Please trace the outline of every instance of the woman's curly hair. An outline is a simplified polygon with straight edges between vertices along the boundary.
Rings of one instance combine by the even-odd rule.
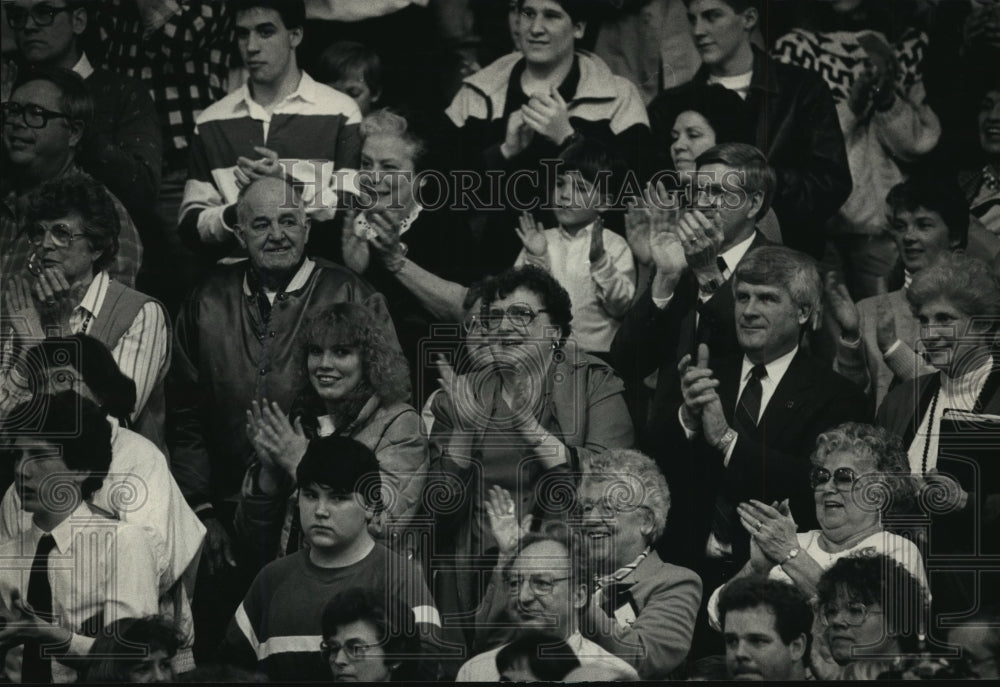
[[[119,237],[121,228],[115,204],[104,186],[87,175],[73,174],[44,182],[28,196],[24,216],[25,226],[31,226],[41,220],[53,220],[63,218],[76,212],[83,221],[83,231],[93,250],[101,253],[94,262],[93,269],[96,274],[112,265],[119,251]]]
[[[813,464],[820,464],[832,453],[845,452],[870,460],[873,464],[881,482],[891,491],[883,505],[883,511],[905,511],[912,503],[915,491],[907,456],[899,436],[882,428],[858,422],[846,422],[821,434],[818,438],[811,459]]]
[[[519,288],[524,288],[538,295],[553,324],[559,327],[562,343],[570,334],[572,330],[571,322],[573,317],[571,299],[565,288],[547,271],[531,264],[505,270],[489,283],[483,299],[483,309],[487,310],[497,300],[503,299]]]
[[[408,363],[400,351],[392,343],[385,325],[377,320],[373,311],[367,306],[357,303],[343,302],[324,307],[315,311],[307,317],[298,339],[298,351],[301,361],[298,367],[302,372],[306,386],[311,390],[306,369],[306,360],[309,348],[313,346],[357,348],[361,354],[363,382],[376,393],[383,403],[390,404],[407,401],[410,395],[410,380]]]

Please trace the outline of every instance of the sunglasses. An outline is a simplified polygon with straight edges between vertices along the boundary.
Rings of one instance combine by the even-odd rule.
[[[853,469],[845,467],[837,468],[831,473],[828,469],[817,467],[812,470],[810,474],[810,484],[813,490],[827,484],[832,478],[837,489],[843,491],[850,491],[855,483],[857,476]]]

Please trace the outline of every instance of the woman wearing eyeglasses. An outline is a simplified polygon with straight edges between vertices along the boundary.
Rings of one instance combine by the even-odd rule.
[[[480,312],[479,333],[487,338],[492,358],[473,369],[457,368],[441,360],[442,390],[430,403],[434,421],[430,435],[432,476],[428,485],[428,500],[448,500],[447,507],[436,508],[435,537],[457,564],[437,570],[435,596],[440,609],[474,611],[480,600],[479,575],[488,580],[497,557],[497,545],[490,530],[485,506],[486,488],[495,484],[511,492],[518,521],[533,514],[542,519],[562,516],[572,503],[573,485],[567,483],[566,474],[590,453],[633,446],[633,429],[624,399],[622,382],[609,366],[577,350],[570,339],[571,304],[568,294],[549,273],[532,265],[508,270],[494,279]]]
[[[354,588],[338,593],[325,606],[322,617],[322,640],[320,647],[322,657],[329,666],[334,682],[404,682],[433,679],[436,675],[421,675],[419,669],[420,642],[414,631],[413,611],[394,597],[386,597],[367,588]]]
[[[819,627],[814,630],[813,672],[820,680],[875,680],[886,674],[899,677],[918,658],[929,618],[926,581],[912,574],[911,570],[894,557],[868,551],[859,551],[853,555],[840,558],[820,578],[817,585],[817,616]],[[833,664],[817,662],[817,644],[823,653],[832,657]]]
[[[737,509],[742,525],[751,534],[751,559],[735,577],[765,576],[794,584],[810,597],[815,596],[820,576],[839,559],[863,551],[879,552],[899,561],[926,587],[927,583],[921,554],[911,541],[884,529],[882,517],[888,510],[903,507],[912,499],[913,491],[902,446],[898,437],[882,429],[860,423],[848,422],[820,435],[813,456],[810,477],[820,529],[799,533],[785,503],[766,504],[756,501],[740,504]],[[718,599],[723,586],[712,594],[708,607],[712,626],[718,629]]]
[[[418,512],[427,472],[427,451],[418,413],[409,403],[409,380],[407,363],[386,336],[372,311],[363,304],[337,303],[312,313],[302,330],[299,341],[302,370],[302,389],[286,415],[276,403],[254,403],[247,413],[247,432],[257,457],[248,471],[236,517],[236,526],[246,544],[262,551],[266,560],[298,549],[301,531],[294,516],[296,509],[282,507],[293,494],[295,472],[312,438],[339,435],[353,438],[374,450],[382,473],[383,499],[387,506],[386,524],[394,535],[388,544],[394,544],[399,533]]]

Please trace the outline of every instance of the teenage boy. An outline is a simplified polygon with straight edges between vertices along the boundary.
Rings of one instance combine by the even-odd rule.
[[[433,650],[432,627],[440,627],[439,616],[418,564],[377,544],[368,532],[369,521],[380,516],[382,506],[379,462],[372,451],[355,440],[340,435],[313,439],[297,469],[299,518],[307,547],[267,565],[257,576],[231,621],[218,655],[221,661],[266,673],[272,681],[328,681],[330,669],[321,655],[321,617],[325,602],[339,592],[354,587],[374,589],[377,593],[392,594],[412,608],[425,651]]]
[[[816,73],[791,65],[778,63],[751,43],[751,36],[762,18],[761,0],[685,0],[694,43],[704,63],[689,83],[659,94],[648,107],[655,152],[669,151],[674,116],[668,114],[678,98],[695,96],[709,86],[721,85],[732,95],[730,110],[742,122],[739,141],[755,145],[764,153],[777,179],[772,206],[780,223],[784,244],[820,259],[825,243],[824,224],[849,196],[852,184],[844,141],[833,98],[823,79]]]
[[[96,513],[87,503],[104,482],[112,460],[111,427],[98,405],[71,391],[28,401],[10,414],[2,432],[19,454],[15,469],[15,482],[22,509],[32,514],[31,526],[0,543],[0,655],[5,654],[2,682],[74,682],[99,629],[122,618],[147,616],[157,613],[158,582],[162,573],[145,528]]]
[[[558,228],[545,229],[527,213],[523,214],[517,232],[524,246],[515,263],[516,267],[531,263],[549,271],[567,291],[571,297],[575,340],[583,351],[607,355],[616,332],[634,297],[636,273],[634,260],[626,239],[603,227],[601,215],[610,208],[616,190],[614,181],[624,174],[624,166],[604,144],[594,140],[585,139],[569,146],[558,157],[562,165],[555,183],[553,206]]]
[[[232,4],[239,51],[248,72],[247,84],[206,109],[198,118],[191,152],[190,169],[180,210],[179,230],[182,238],[196,250],[218,259],[236,248],[236,202],[239,191],[255,179],[264,176],[294,179],[301,189],[314,225],[314,240],[331,229],[316,223],[332,220],[337,203],[335,170],[357,169],[360,155],[360,112],[351,97],[315,81],[299,68],[295,51],[303,39],[305,15],[304,0],[235,0]]]

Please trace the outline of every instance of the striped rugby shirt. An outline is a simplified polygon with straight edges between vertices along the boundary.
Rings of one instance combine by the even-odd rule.
[[[252,98],[248,84],[213,104],[198,117],[191,149],[189,174],[180,210],[180,232],[198,242],[216,244],[228,241],[233,228],[222,218],[226,207],[235,203],[239,192],[235,175],[238,157],[261,158],[253,147],[263,146],[277,152],[286,173],[302,184],[302,195],[309,215],[315,222],[333,219],[339,188],[353,189],[353,177],[360,160],[360,111],[350,97],[316,81],[303,71],[298,87],[269,113]]]

